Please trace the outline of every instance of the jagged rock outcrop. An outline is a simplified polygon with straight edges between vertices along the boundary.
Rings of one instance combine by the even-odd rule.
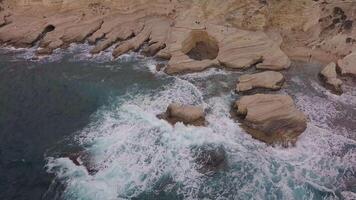
[[[354,52],[339,60],[338,62],[338,66],[342,75],[347,75],[356,76],[356,52]]]
[[[184,29],[173,28],[172,32],[171,43],[169,42],[166,50],[171,56],[171,58],[166,69],[166,73],[171,74],[201,71],[210,67],[221,66],[232,69],[244,69],[256,65],[256,68],[261,69],[281,70],[290,67],[290,60],[280,49],[278,43],[276,43],[263,32],[258,32],[246,31],[234,28],[227,28],[223,26],[206,24],[203,28],[192,30],[190,30],[188,24],[184,25],[183,22],[180,27],[186,26]],[[210,54],[215,56],[211,56],[204,59],[195,59],[189,56],[190,52],[199,45],[204,45],[208,47],[215,46]]]
[[[148,46],[144,50],[148,55],[152,56],[162,49],[166,47],[167,40],[170,27],[170,19],[165,17],[153,17],[151,18],[145,19],[143,27],[141,31],[136,35],[132,38],[128,40],[121,43],[114,49],[113,56],[117,57],[132,50],[136,51],[148,40]]]
[[[95,46],[90,52],[95,54],[105,50],[111,46],[115,46],[112,56],[117,57],[130,51],[137,51],[142,48],[143,53],[150,56],[156,55],[161,58],[169,59],[165,72],[169,74],[192,72],[205,70],[210,67],[224,67],[234,69],[243,69],[255,65],[260,69],[266,69],[279,70],[289,68],[290,60],[279,48],[280,44],[261,31],[247,31],[237,28],[212,23],[204,16],[204,10],[201,5],[190,2],[182,3],[178,1],[169,1],[116,2],[88,2],[83,0],[70,6],[65,2],[52,4],[31,3],[18,5],[24,6],[28,14],[24,15],[24,10],[20,9],[14,10],[15,14],[10,17],[11,24],[0,29],[0,41],[7,44],[24,47],[32,46],[39,41],[39,54],[50,54],[55,48],[65,48],[71,43],[81,43],[87,41]],[[47,6],[52,12],[41,11],[41,6]],[[58,5],[61,11],[53,12],[54,8],[58,9]],[[106,11],[101,12],[102,8]]]
[[[290,62],[286,54],[294,59],[299,58],[305,60],[317,59],[325,62],[336,61],[356,49],[356,41],[354,21],[356,17],[353,13],[356,2],[331,0],[326,3],[322,1],[285,1],[237,0],[215,1],[142,0],[138,1],[88,0],[69,1],[53,0],[40,1],[2,0],[4,10],[0,11],[0,42],[21,47],[30,47],[40,41],[40,48],[39,53],[50,53],[56,48],[66,48],[68,43],[87,41],[95,46],[91,53],[98,53],[112,46],[115,48],[114,56],[118,56],[129,51],[145,47],[143,52],[147,55],[153,55],[170,60],[165,71],[170,74],[200,71],[210,67],[223,67],[235,69],[243,69],[254,65],[258,68],[277,70],[288,68]]]
[[[307,126],[305,115],[301,111],[297,110],[291,97],[287,95],[259,94],[254,94],[256,95],[245,96],[236,102],[234,106],[235,112],[242,117],[242,122],[247,132],[257,139],[270,144],[281,144],[285,146],[289,143],[295,143],[299,135],[304,132]]]
[[[342,90],[341,86],[343,82],[339,79],[337,78],[336,65],[336,64],[332,62],[325,67],[324,68],[320,73],[320,75],[322,79],[326,84],[328,88],[329,88],[334,92],[338,94],[342,94]]]
[[[202,126],[206,123],[205,120],[205,113],[203,108],[195,106],[187,105],[183,105],[175,103],[171,103],[168,107],[165,113],[158,115],[158,118],[167,120],[170,123],[174,125],[178,122],[181,122],[185,124],[193,125],[198,126]]]
[[[269,71],[264,71],[266,72],[262,72],[253,74],[243,75],[239,77],[239,81],[237,85],[236,90],[238,92],[243,92],[251,90],[255,88],[262,88],[274,90],[277,90],[281,88],[285,80],[283,75],[279,72]]]

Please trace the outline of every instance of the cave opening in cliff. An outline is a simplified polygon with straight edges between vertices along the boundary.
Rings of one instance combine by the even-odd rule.
[[[219,48],[217,40],[211,36],[204,30],[195,30],[190,32],[189,36],[183,41],[182,46],[182,51],[190,58],[196,60],[203,60],[208,59],[212,60],[216,58],[217,57],[219,52]]]

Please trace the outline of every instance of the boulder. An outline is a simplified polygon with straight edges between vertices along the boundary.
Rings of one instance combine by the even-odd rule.
[[[332,62],[325,67],[324,68],[320,73],[320,75],[322,79],[326,84],[326,86],[332,90],[334,92],[338,94],[341,94],[342,92],[342,87],[341,89],[342,81],[343,80],[338,79],[337,76],[336,68],[336,64]]]
[[[197,170],[202,173],[205,174],[211,174],[223,168],[227,165],[227,161],[225,148],[221,145],[209,144],[203,144],[205,145],[197,146],[193,147],[192,150],[193,157],[195,161],[197,164]]]
[[[353,52],[342,59],[338,60],[338,66],[342,75],[349,75],[356,76],[356,52]]]
[[[264,88],[268,89],[277,90],[281,88],[285,80],[283,75],[279,72],[269,71],[265,71],[267,72],[255,73],[256,74],[243,75],[239,77],[239,81],[236,88],[237,92],[242,92],[254,89],[255,88]]]
[[[288,146],[289,142],[293,144],[297,141],[297,137],[302,133],[303,133],[307,126],[307,120],[305,115],[301,111],[297,110],[291,97],[287,95],[273,94],[254,94],[256,95],[245,96],[243,97],[235,103],[234,107],[238,116],[241,116],[243,127],[250,134],[255,138],[269,144],[281,144],[284,146]]]
[[[178,122],[181,122],[187,125],[188,124],[198,126],[203,126],[205,123],[205,113],[203,108],[195,106],[187,105],[182,105],[175,103],[171,103],[168,107],[165,113],[158,115],[158,118],[167,120],[167,121],[173,125]]]

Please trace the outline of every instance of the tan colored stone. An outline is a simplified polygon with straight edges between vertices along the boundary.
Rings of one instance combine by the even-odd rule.
[[[289,142],[294,143],[297,141],[297,137],[306,129],[307,125],[305,116],[301,111],[297,110],[291,97],[286,95],[260,94],[245,96],[235,103],[235,107],[237,114],[243,116],[243,123],[248,133],[252,135],[255,138],[269,144],[280,144],[287,145]]]
[[[336,93],[339,94],[343,93],[342,92],[341,86],[343,82],[339,79],[337,78],[336,65],[334,62],[330,63],[320,72],[320,74],[322,78],[330,89]]]
[[[239,82],[236,89],[238,92],[242,92],[254,89],[255,88],[264,88],[268,89],[277,90],[281,88],[284,82],[284,78],[282,74],[278,72],[270,71],[265,71],[267,72],[254,73],[256,74],[243,75],[239,77]]]
[[[166,46],[166,41],[168,36],[168,32],[170,27],[170,19],[163,17],[154,17],[150,18],[144,19],[144,26],[142,30],[137,35],[132,38],[121,43],[114,49],[113,54],[114,57],[117,57],[132,50],[137,51],[146,41],[149,45],[146,50],[150,55],[153,55]]]
[[[354,52],[339,60],[338,62],[338,66],[340,69],[342,75],[349,75],[356,76],[356,52]]]
[[[355,2],[341,2],[337,0],[331,0],[326,4],[321,1],[300,0],[296,1],[227,0],[223,1],[210,0],[206,1],[150,0],[131,1],[119,0],[79,0],[73,1],[63,0],[2,0],[4,11],[0,11],[0,42],[22,47],[32,46],[41,40],[41,51],[50,53],[54,48],[65,48],[69,42],[76,42],[84,39],[97,46],[91,52],[97,53],[111,46],[117,46],[116,56],[131,50],[137,50],[137,46],[149,46],[142,51],[147,55],[154,55],[171,60],[168,65],[167,71],[182,73],[203,70],[218,64],[233,69],[243,69],[255,64],[257,68],[264,69],[278,70],[288,68],[290,62],[286,54],[292,58],[308,61],[316,60],[328,63],[335,62],[348,53],[356,50],[356,29],[352,23],[356,20],[354,13]],[[154,33],[166,35],[155,42],[144,41],[144,45],[140,44],[145,39],[143,31],[150,19],[154,18],[169,19],[169,28],[162,19],[162,26],[155,25],[151,30],[160,29]],[[218,57],[210,56],[196,60],[190,56],[186,57],[186,53],[214,55],[218,46]],[[276,41],[274,37],[269,34],[270,30],[281,35],[281,40]],[[49,25],[53,25],[56,29],[48,33],[44,32]],[[99,30],[95,31],[99,20],[104,21]],[[204,34],[200,37],[190,37],[199,31]],[[5,23],[3,16],[5,12],[10,14]],[[181,66],[180,60],[184,60],[188,67]],[[141,28],[138,22],[143,23]]]
[[[171,103],[168,107],[165,113],[158,115],[158,117],[166,120],[172,124],[174,125],[175,123],[179,122],[183,122],[184,124],[188,124],[197,126],[201,126],[205,124],[205,113],[203,108],[195,106],[187,105],[182,105],[175,103]]]
[[[244,69],[256,65],[257,68],[262,69],[282,70],[288,68],[290,65],[290,60],[279,48],[279,44],[275,42],[262,32],[245,31],[234,28],[227,28],[223,26],[215,25],[208,25],[204,28],[199,30],[190,30],[188,23],[186,28],[173,28],[170,40],[175,42],[168,42],[167,50],[170,52],[171,58],[166,69],[167,74],[192,72],[201,71],[214,66],[221,66],[232,69]],[[216,43],[217,47],[217,58],[206,58],[203,60],[190,58],[188,54],[192,49],[196,47],[199,42],[203,42],[207,44],[206,46],[213,46],[212,43]]]

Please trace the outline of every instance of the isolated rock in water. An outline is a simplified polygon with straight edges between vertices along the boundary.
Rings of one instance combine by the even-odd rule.
[[[243,75],[239,77],[239,82],[236,89],[238,92],[242,92],[250,90],[256,88],[264,88],[268,89],[277,90],[281,88],[285,80],[282,74],[278,72],[271,71],[268,71],[264,72],[247,75]]]
[[[250,134],[255,138],[269,144],[281,144],[286,146],[290,143],[294,144],[297,140],[297,137],[307,128],[306,117],[301,111],[297,110],[291,97],[286,95],[260,94],[255,95],[245,96],[235,103],[235,107],[237,114],[243,117],[243,126],[249,134]]]
[[[342,81],[343,80],[338,79],[337,76],[336,68],[336,64],[332,62],[333,63],[328,64],[320,73],[320,75],[323,80],[332,91],[338,94],[341,94],[342,92],[342,87],[341,89]]]
[[[215,172],[220,169],[225,167],[227,164],[227,162],[225,148],[221,145],[207,144],[203,144],[205,145],[193,147],[192,150],[193,156],[195,160],[195,161],[198,165],[198,171],[205,174],[206,173],[210,173]]]
[[[159,118],[167,120],[169,122],[174,125],[175,123],[179,122],[183,122],[184,124],[188,124],[197,126],[201,126],[205,124],[205,113],[203,108],[195,106],[187,105],[182,105],[175,103],[171,103],[168,107],[165,113],[158,115]]]
[[[338,66],[340,70],[342,75],[351,75],[356,76],[356,52],[353,52],[342,59],[338,60]]]

